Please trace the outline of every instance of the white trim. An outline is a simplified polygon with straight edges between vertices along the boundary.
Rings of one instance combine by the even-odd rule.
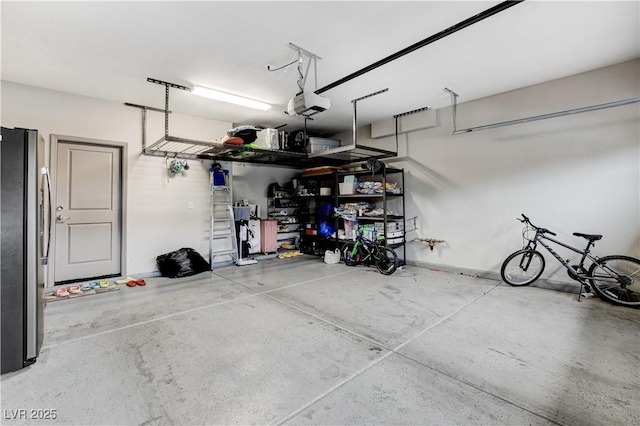
[[[120,252],[120,269],[122,276],[127,276],[126,263],[127,255],[126,251],[127,209],[128,165],[128,143],[81,137],[51,134],[50,141],[49,169],[50,169],[52,183],[51,194],[52,200],[57,200],[57,178],[56,174],[57,166],[58,142],[70,142],[78,144],[84,144],[99,145],[121,149],[120,150],[121,184],[120,199],[120,210],[121,220],[120,239],[121,243]],[[47,282],[49,286],[53,286],[55,282],[55,242],[56,244],[55,228],[53,225],[51,235],[51,252],[49,257],[48,278]]]
[[[495,271],[485,271],[445,265],[436,264],[420,261],[405,260],[407,265],[427,269],[438,271],[469,276],[484,279],[502,282],[504,285],[508,285],[503,282],[499,272]],[[578,294],[580,290],[580,285],[576,282],[564,282],[556,280],[552,280],[545,278],[540,278],[529,286],[540,288]]]

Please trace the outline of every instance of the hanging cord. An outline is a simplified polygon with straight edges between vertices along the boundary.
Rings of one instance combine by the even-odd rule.
[[[299,76],[298,80],[297,81],[298,87],[300,88],[300,92],[304,92],[304,75],[302,70],[303,62],[302,55],[300,51],[298,50],[298,60],[297,68]]]
[[[290,62],[282,66],[275,68],[271,68],[271,66],[267,64],[267,70],[271,72],[280,70],[289,66],[297,62],[297,69],[299,77],[297,81],[297,84],[300,90],[300,92],[304,92],[305,79],[305,75],[302,69],[303,67],[303,60],[302,51],[298,48],[295,55],[297,57]],[[317,80],[316,83],[317,86]]]
[[[275,68],[271,68],[271,65],[267,65],[266,67],[268,71],[272,72],[280,70],[288,67],[295,63],[301,59],[301,54],[299,50],[298,49],[297,54],[295,54],[290,62],[282,66]]]

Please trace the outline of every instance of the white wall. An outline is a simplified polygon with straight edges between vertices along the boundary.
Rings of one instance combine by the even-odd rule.
[[[418,230],[408,235],[409,240],[417,236],[447,240],[431,251],[425,243],[413,242],[407,245],[407,261],[415,263],[498,273],[503,259],[521,245],[519,213],[528,214],[534,222],[557,232],[559,237],[581,246],[584,241],[572,236],[572,232],[601,233],[605,236],[596,246],[596,254],[626,254],[640,257],[640,117],[638,104],[454,136],[450,107],[438,110],[439,127],[401,136],[399,156],[404,160],[388,163],[406,169],[407,217],[417,217]],[[37,128],[48,141],[50,133],[125,142],[129,147],[127,218],[127,274],[154,272],[156,255],[187,246],[208,256],[208,171],[211,161],[195,162],[186,176],[176,176],[168,182],[163,158],[140,156],[140,111],[120,104],[25,86],[2,81],[2,126]],[[640,59],[614,66],[466,103],[462,92],[458,109],[458,129],[640,96]],[[234,163],[233,168],[235,199],[249,199],[266,207],[266,188],[272,181],[283,185],[297,172],[293,170]],[[172,114],[169,133],[179,136],[205,140],[221,137],[232,124],[218,121]],[[163,115],[149,112],[148,141],[155,141],[164,133]],[[549,259],[546,277],[568,282],[565,272]],[[359,141],[366,144],[367,130],[359,132]],[[395,140],[379,141],[375,144],[385,143],[395,147]],[[189,201],[194,202],[194,209],[186,209]]]
[[[261,218],[267,218],[267,192],[268,186],[272,183],[277,183],[283,187],[296,176],[300,176],[301,170],[289,168],[285,168],[263,165],[254,165],[242,163],[234,163],[232,166],[234,181],[234,193],[237,194],[236,199],[248,199],[251,204],[260,204],[260,214]]]
[[[556,231],[560,239],[583,247],[585,240],[572,236],[572,232],[599,233],[605,237],[596,244],[595,254],[624,254],[640,257],[640,104],[638,104],[453,136],[451,107],[438,110],[439,127],[401,136],[399,156],[405,159],[386,163],[407,169],[406,184],[407,217],[418,217],[418,230],[408,235],[408,241],[417,236],[447,240],[432,251],[423,242],[408,243],[407,258],[410,262],[498,273],[502,262],[508,254],[521,247],[521,224],[514,219],[524,212],[536,224]],[[640,96],[640,59],[625,63],[458,105],[457,129],[516,119],[631,98]],[[569,282],[564,269],[549,254],[544,277]],[[465,93],[459,93],[461,102]]]
[[[168,179],[164,158],[141,155],[141,110],[120,104],[2,81],[2,99],[1,122],[3,127],[21,127],[37,129],[48,142],[51,134],[121,142],[128,145],[128,169],[126,211],[126,275],[145,274],[157,270],[155,259],[158,255],[184,247],[191,247],[208,259],[209,251],[209,168],[213,161],[190,160],[190,170],[183,175],[178,175]],[[269,182],[280,180],[283,184],[293,172],[270,167],[240,166],[236,164],[234,168],[234,198],[258,200],[266,206],[266,189]],[[177,136],[202,140],[211,140],[222,137],[233,124],[220,121],[182,115],[174,113],[170,115],[169,134]],[[154,142],[164,134],[164,114],[148,111],[147,144]],[[188,209],[188,202],[193,202],[194,209]]]

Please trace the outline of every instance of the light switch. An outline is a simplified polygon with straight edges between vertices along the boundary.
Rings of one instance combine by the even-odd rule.
[[[194,207],[193,202],[189,201],[188,204],[188,209],[193,209]]]

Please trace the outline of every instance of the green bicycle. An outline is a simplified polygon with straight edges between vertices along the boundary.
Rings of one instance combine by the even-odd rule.
[[[396,252],[391,248],[384,246],[383,240],[374,235],[374,240],[369,240],[363,237],[364,232],[362,228],[358,228],[356,239],[354,243],[347,243],[342,250],[342,258],[347,266],[354,266],[362,264],[369,265],[374,264],[380,273],[384,275],[390,275],[394,273],[398,266],[398,258]]]

